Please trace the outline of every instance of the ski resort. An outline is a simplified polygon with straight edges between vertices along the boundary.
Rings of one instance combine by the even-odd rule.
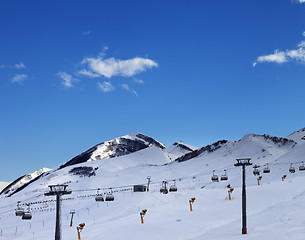
[[[207,239],[219,240],[256,239],[303,239],[305,234],[305,127],[284,138],[267,135],[248,134],[241,139],[233,142],[222,140],[201,148],[192,146],[179,141],[168,147],[152,138],[140,133],[135,133],[114,139],[97,145],[53,170],[44,168],[21,177],[4,188],[1,193],[0,212],[0,239],[12,240],[47,239],[81,239],[85,240],[96,239],[170,239],[192,240]],[[244,178],[247,186],[243,186],[243,172],[240,164],[245,158],[249,164],[245,165]],[[243,202],[243,187],[246,187],[246,207]]]

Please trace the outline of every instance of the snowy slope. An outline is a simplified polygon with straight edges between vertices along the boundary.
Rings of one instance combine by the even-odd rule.
[[[0,192],[7,186],[11,183],[8,182],[0,182]]]
[[[70,195],[64,198],[62,213],[63,239],[71,239],[76,238],[76,225],[83,222],[87,224],[82,233],[82,240],[98,239],[102,236],[107,239],[143,239],[143,235],[147,239],[187,239],[191,240],[208,239],[223,239],[236,240],[241,238],[241,221],[240,217],[241,211],[241,188],[235,186],[231,202],[227,198],[227,189],[220,183],[212,183],[213,187],[207,188],[201,188],[202,185],[198,178],[183,179],[177,182],[178,192],[165,195],[159,193],[160,184],[152,184],[150,192],[142,193],[133,193],[129,191],[118,191],[114,193],[116,198],[114,202],[105,203],[98,203],[94,201],[95,191],[88,190],[91,186],[80,184],[69,184],[70,188],[75,191]],[[305,174],[298,173],[294,176],[290,174],[283,183],[280,179],[280,175],[276,176],[277,180],[268,183],[263,181],[261,187],[254,184],[248,184],[247,194],[248,224],[248,232],[247,239],[277,239],[281,240],[292,239],[302,239],[304,235],[305,193],[305,188],[304,184]],[[31,221],[23,221],[18,217],[14,216],[14,204],[6,209],[2,209],[0,223],[2,227],[2,239],[16,239],[21,240],[32,239],[34,233],[35,239],[52,239],[54,235],[55,203],[49,202],[34,204],[38,201],[47,201],[54,198],[41,196],[43,191],[33,192],[26,192],[24,196],[19,195],[17,199],[15,195],[10,199],[1,199],[2,205],[9,205],[14,200],[26,199],[37,196],[24,202],[33,202],[32,209],[33,217]],[[144,224],[140,223],[139,213],[143,209],[149,210],[144,218]],[[70,210],[76,210],[73,227],[69,227],[70,219]],[[193,207],[194,211],[190,213],[188,200],[192,197],[196,197]],[[161,171],[156,171],[153,176],[156,180],[163,177]],[[273,166],[271,174],[277,175],[277,167]],[[237,171],[236,178],[240,181],[240,171]],[[254,177],[248,173],[247,182]],[[104,180],[105,185],[108,185],[108,175]],[[121,179],[118,183],[122,185],[126,182]],[[138,173],[135,168],[132,173]],[[76,191],[82,189],[87,191]]]
[[[0,213],[1,239],[54,239],[54,230],[55,208],[54,197],[43,196],[50,184],[67,184],[73,194],[64,196],[62,212],[63,239],[77,239],[76,225],[83,222],[87,224],[82,233],[82,239],[89,240],[104,238],[109,239],[175,239],[191,240],[208,239],[221,239],[237,240],[241,239],[241,167],[234,167],[235,159],[241,157],[252,157],[252,162],[261,165],[260,170],[267,161],[272,173],[262,175],[261,185],[257,186],[257,176],[252,175],[252,166],[246,168],[247,178],[247,198],[248,234],[245,239],[276,239],[280,240],[304,238],[305,192],[305,171],[298,171],[298,167],[304,159],[305,149],[302,144],[271,136],[250,134],[238,141],[232,142],[225,141],[208,147],[195,157],[182,161],[171,161],[166,150],[156,146],[148,147],[130,154],[117,157],[80,163],[56,170],[49,171],[30,185],[10,197],[1,196]],[[24,208],[26,203],[31,203],[32,221],[23,221],[13,214],[18,200]],[[115,198],[115,202],[95,202],[94,197],[99,187],[104,195],[112,188]],[[163,181],[167,181],[170,186],[174,179],[179,191],[165,195],[158,192]],[[147,176],[151,176],[150,192],[138,193],[131,192],[134,184],[146,184]],[[211,182],[212,170],[220,177],[227,169],[228,181]],[[227,184],[235,188],[230,202],[227,197]],[[145,223],[141,225],[139,213],[143,208],[148,210],[144,218]],[[71,209],[76,211],[73,227],[69,227]],[[189,212],[189,201],[190,197],[196,197],[193,207],[194,211]],[[288,171],[291,162],[296,168],[296,173],[292,174]],[[283,174],[287,174],[285,181],[281,181]]]
[[[294,133],[291,134],[286,138],[291,139],[300,144],[305,143],[305,128],[303,128],[299,130],[294,132]]]
[[[32,181],[33,181],[38,178],[44,173],[49,171],[52,169],[45,168],[41,168],[41,169],[25,175],[21,177],[9,184],[2,190],[0,194],[9,194],[21,188]]]
[[[195,147],[191,145],[185,143],[181,141],[177,142],[176,142],[171,146],[169,147],[164,149],[163,151],[168,154],[168,156],[172,161],[186,154],[198,149],[198,147]]]
[[[264,159],[264,161],[272,161],[287,152],[291,150],[297,144],[295,141],[284,138],[280,138],[268,135],[247,134],[242,139],[233,142],[229,142],[225,140],[219,141],[213,144],[204,147],[182,156],[176,160],[180,162],[185,161],[192,159],[196,157],[213,157],[217,156],[219,158],[227,157],[234,158],[240,158],[252,156],[250,157],[254,160],[257,161]]]

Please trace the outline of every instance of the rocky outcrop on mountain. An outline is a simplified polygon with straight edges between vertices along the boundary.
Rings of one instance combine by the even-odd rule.
[[[213,152],[218,149],[226,143],[227,143],[227,140],[222,140],[214,143],[198,149],[184,155],[174,160],[180,162],[181,162],[189,160],[198,156],[204,153],[205,152],[209,153]]]

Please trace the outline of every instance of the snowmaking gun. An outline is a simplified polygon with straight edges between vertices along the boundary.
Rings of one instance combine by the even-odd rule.
[[[80,234],[83,229],[85,225],[85,223],[81,223],[81,225],[80,223],[78,227],[76,227],[77,229],[78,236],[78,240],[81,240],[81,238]]]

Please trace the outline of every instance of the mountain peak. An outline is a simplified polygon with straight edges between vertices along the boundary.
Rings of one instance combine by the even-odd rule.
[[[60,167],[61,168],[72,165],[89,161],[113,158],[129,154],[143,149],[149,147],[153,147],[151,146],[157,147],[161,149],[165,149],[166,147],[165,145],[152,138],[139,132],[135,132],[130,134],[123,136],[98,144],[77,156],[72,159]]]

